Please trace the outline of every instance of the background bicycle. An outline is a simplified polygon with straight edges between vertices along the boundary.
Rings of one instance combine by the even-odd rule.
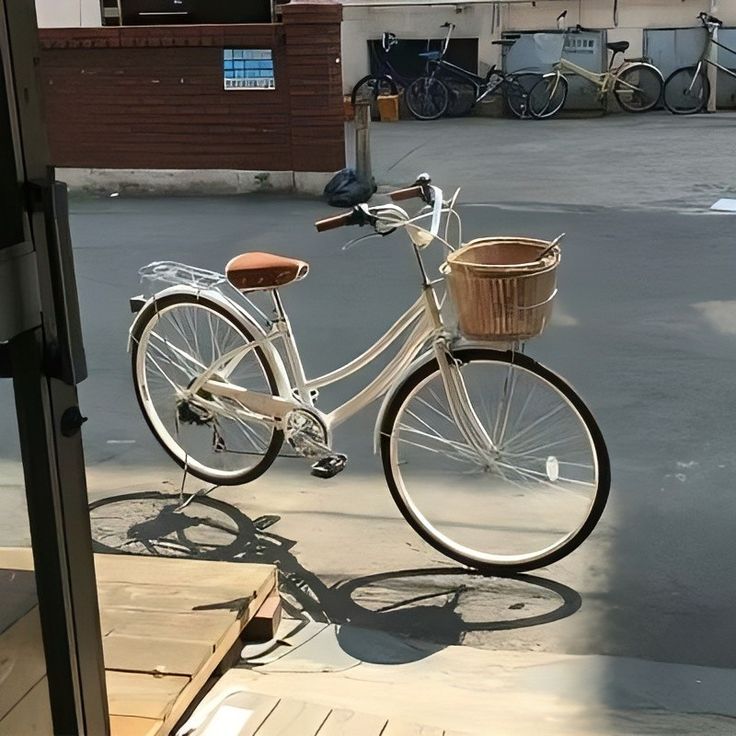
[[[445,57],[452,33],[455,27],[453,23],[444,23],[447,30],[446,37],[440,50],[421,53],[428,63],[425,73],[404,90],[407,107],[414,117],[421,120],[434,120],[447,114],[454,115],[466,114],[477,104],[495,96],[503,99],[508,111],[517,118],[530,118],[528,100],[530,91],[542,76],[532,72],[505,73],[493,66],[482,76],[447,61]],[[496,44],[513,45],[513,41],[497,41]]]
[[[587,30],[578,25],[560,35],[559,58],[552,72],[545,74],[529,94],[530,113],[537,118],[551,118],[564,107],[567,98],[569,85],[565,75],[573,74],[585,79],[597,88],[597,98],[604,107],[611,93],[623,110],[632,113],[646,112],[654,109],[660,101],[664,84],[661,72],[653,65],[644,59],[628,60],[624,59],[615,67],[618,54],[623,54],[630,48],[627,41],[608,43],[607,47],[612,53],[607,71],[600,73],[592,72],[562,56],[569,35]],[[558,17],[558,25],[564,23],[567,10]]]
[[[378,105],[377,101],[379,96],[400,94],[408,84],[410,84],[414,77],[407,77],[399,72],[390,61],[390,51],[399,43],[396,35],[390,32],[383,32],[381,40],[380,50],[374,46],[370,46],[371,66],[374,71],[360,79],[354,86],[351,93],[351,102],[354,107],[359,99],[369,99],[371,106],[371,118],[375,120],[379,119]]]
[[[666,81],[664,89],[664,103],[668,110],[675,114],[693,114],[701,112],[706,109],[710,95],[710,84],[707,73],[708,65],[736,79],[736,70],[727,68],[710,58],[714,46],[736,54],[736,51],[716,41],[717,30],[723,26],[723,22],[710,14],[702,12],[697,16],[706,31],[706,41],[700,59],[696,65],[679,68],[670,75]]]

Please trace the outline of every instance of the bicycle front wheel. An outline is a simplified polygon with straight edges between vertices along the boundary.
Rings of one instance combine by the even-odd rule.
[[[651,111],[658,104],[661,98],[663,89],[663,80],[661,74],[652,66],[644,64],[635,64],[626,68],[617,78],[613,87],[613,92],[619,105],[626,111],[634,113]]]
[[[508,75],[504,84],[504,99],[509,112],[518,119],[532,118],[529,108],[529,96],[536,83],[541,79],[541,75],[530,73],[524,73],[520,74]]]
[[[533,117],[540,119],[550,118],[557,114],[565,104],[568,93],[568,83],[566,78],[561,74],[554,72],[542,76],[529,93],[529,110]]]
[[[440,80],[433,76],[419,78],[406,88],[405,95],[405,101],[410,112],[417,120],[434,120],[439,118],[447,111],[450,97],[447,86]]]
[[[188,389],[203,372],[228,353],[253,342],[253,337],[245,324],[221,305],[202,295],[172,294],[151,304],[140,317],[132,334],[132,366],[135,391],[140,407],[149,427],[162,446],[179,465],[207,483],[234,485],[249,482],[262,474],[273,462],[283,442],[283,433],[273,426],[251,419],[236,399],[213,395],[204,389],[190,397]],[[236,363],[231,363],[224,378],[231,384],[260,393],[277,394],[278,390],[273,370],[260,347],[254,346]]]
[[[668,110],[675,114],[694,114],[705,110],[710,93],[710,85],[706,73],[701,68],[699,72],[697,67],[686,67],[677,70],[670,75],[665,83],[664,90],[664,103]]]
[[[433,359],[410,375],[397,392],[385,414],[381,429],[381,447],[384,472],[393,497],[405,519],[424,540],[448,557],[488,574],[506,574],[539,568],[568,555],[588,537],[603,512],[610,485],[610,468],[605,443],[592,415],[574,391],[561,378],[524,355],[481,348],[460,350],[455,353],[472,407],[494,444],[493,452],[480,454],[468,441],[454,422],[437,362]]]

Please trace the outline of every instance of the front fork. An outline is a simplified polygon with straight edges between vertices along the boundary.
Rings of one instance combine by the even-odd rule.
[[[497,454],[497,448],[478,416],[471,402],[460,368],[459,361],[453,356],[447,341],[443,338],[438,338],[433,345],[445,389],[451,415],[465,440],[486,463],[490,464],[495,461]]]
[[[493,463],[497,456],[497,449],[492,439],[483,425],[472,405],[458,362],[452,354],[441,316],[439,302],[429,282],[424,289],[426,305],[437,335],[433,342],[433,348],[443,382],[450,412],[463,437],[483,461],[489,464]]]

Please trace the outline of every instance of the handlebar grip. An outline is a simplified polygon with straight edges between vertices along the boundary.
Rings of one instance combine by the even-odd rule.
[[[318,232],[322,232],[333,229],[336,229],[343,226],[354,224],[354,213],[351,211],[333,217],[320,220],[314,223]]]
[[[423,198],[424,192],[424,187],[419,185],[394,191],[389,196],[394,201],[402,201],[417,198]]]

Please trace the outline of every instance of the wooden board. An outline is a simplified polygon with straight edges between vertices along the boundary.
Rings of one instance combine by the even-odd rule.
[[[120,716],[110,715],[111,731],[116,736],[155,736],[159,733],[162,726],[162,721],[144,718],[129,716]]]
[[[237,642],[245,627],[276,589],[276,572],[274,566],[182,559],[118,555],[95,555],[112,736],[162,736],[168,734],[198,695],[221,661]],[[0,719],[11,714],[26,701],[35,685],[45,674],[37,607],[12,616],[19,617],[0,636],[4,654],[6,641],[28,650],[31,640],[36,641],[35,656],[26,656],[14,670],[11,682],[0,687]],[[33,570],[31,549],[0,549],[0,569]],[[0,581],[18,579],[18,575],[5,574]],[[26,597],[19,596],[21,608],[28,608]]]
[[[374,715],[360,713],[347,709],[337,708],[332,710],[319,731],[319,736],[381,736],[388,719]]]
[[[316,734],[327,719],[331,709],[326,706],[285,699],[280,701],[268,718],[261,726],[256,736],[300,736]]]

